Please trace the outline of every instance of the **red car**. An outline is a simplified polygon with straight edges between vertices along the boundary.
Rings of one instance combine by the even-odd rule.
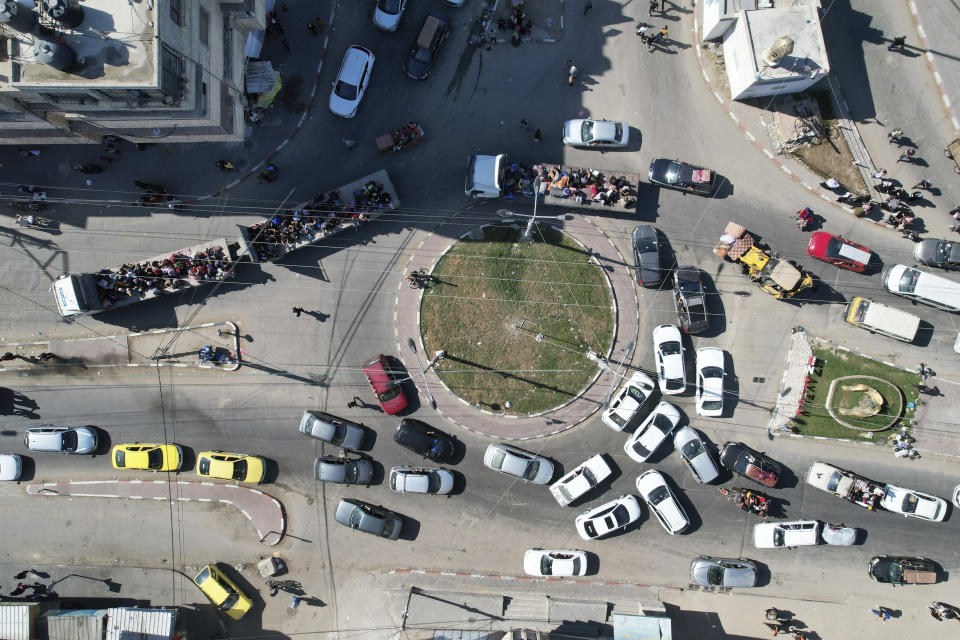
[[[807,249],[808,254],[813,257],[833,264],[838,267],[857,272],[863,272],[871,259],[871,250],[840,236],[835,236],[825,232],[814,232],[811,237]]]
[[[363,370],[385,413],[389,415],[396,414],[406,408],[408,404],[401,385],[397,382],[398,372],[391,370],[385,356],[381,354],[370,359],[362,365]]]

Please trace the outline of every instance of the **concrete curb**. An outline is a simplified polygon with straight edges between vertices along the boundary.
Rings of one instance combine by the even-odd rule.
[[[932,74],[940,95],[941,101],[954,129],[956,135],[960,138],[960,122],[953,108],[953,103],[948,95],[936,62],[930,51],[930,47],[926,37],[926,30],[923,25],[915,0],[908,0],[908,6],[915,22],[918,34],[925,51],[924,57],[928,67]]]
[[[613,587],[631,587],[656,591],[684,592],[684,588],[652,585],[636,583],[600,580],[586,580],[569,578],[551,577],[521,576],[502,574],[490,574],[470,572],[464,572],[402,568],[387,571],[387,575],[401,575],[405,574],[444,577],[491,579],[506,581],[547,583],[577,585]]]

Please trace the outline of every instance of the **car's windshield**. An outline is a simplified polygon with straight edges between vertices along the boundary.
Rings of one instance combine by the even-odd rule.
[[[895,562],[891,562],[889,568],[889,575],[890,581],[894,583],[901,582],[903,579],[903,573],[902,568],[899,564]]]
[[[556,487],[557,491],[561,495],[565,502],[570,503],[575,497],[571,494],[566,485],[561,484]]]
[[[498,469],[502,468],[503,462],[505,458],[505,453],[502,449],[497,449],[491,459],[491,467]]]
[[[699,439],[694,439],[684,444],[681,448],[681,452],[684,457],[688,459],[691,459],[701,454],[704,450],[703,446]]]
[[[335,87],[335,91],[336,95],[345,100],[356,100],[358,96],[359,88],[356,86],[342,80],[337,80]]]
[[[220,606],[220,610],[221,609],[225,611],[229,610],[235,606],[239,599],[239,595],[234,592],[229,595]]]
[[[718,410],[722,408],[722,400],[704,400],[701,407],[705,410]]]
[[[597,480],[592,471],[587,468],[583,468],[581,471],[583,477],[590,486],[594,486],[597,484]]]
[[[611,515],[616,522],[617,526],[621,526],[627,523],[629,519],[629,515],[627,510],[625,506],[621,505],[617,505],[612,512]]]
[[[247,475],[247,468],[248,466],[246,460],[239,460],[234,463],[232,479],[237,480],[244,480]]]
[[[707,576],[707,580],[708,584],[713,585],[722,585],[724,573],[724,568],[717,566],[712,566],[708,569]]]
[[[148,464],[149,468],[154,469],[161,468],[163,461],[163,455],[161,450],[157,448],[158,449],[152,449],[148,454]]]
[[[620,427],[625,427],[627,420],[615,411],[615,410],[611,410],[608,414],[608,418]]]
[[[581,132],[582,139],[585,143],[594,139],[594,131],[595,123],[590,120],[585,120],[582,125]]]
[[[358,475],[358,468],[355,462],[348,463],[344,467],[345,481],[348,483],[352,483],[356,482]]]
[[[549,555],[545,554],[541,557],[541,566],[540,570],[542,575],[552,575],[552,567],[553,559]]]
[[[331,440],[331,443],[338,446],[342,443],[345,438],[346,434],[346,427],[342,424],[336,423],[333,425],[335,428],[334,434]]]
[[[678,277],[677,283],[680,290],[685,293],[694,293],[699,292],[701,288],[699,278]]]
[[[628,395],[635,400],[638,404],[642,405],[646,401],[647,397],[644,393],[640,388],[631,385],[628,389]]]
[[[938,243],[936,252],[939,261],[944,262],[950,261],[951,256],[951,252],[954,245],[953,243],[945,242],[942,241]]]
[[[839,254],[840,249],[843,243],[839,238],[833,237],[828,241],[825,251],[825,256],[831,258],[836,258]]]
[[[431,51],[427,49],[417,48],[417,49],[413,56],[413,59],[419,62],[426,64],[430,62],[432,57]]]
[[[394,386],[390,386],[382,392],[377,394],[380,402],[387,402],[391,400],[397,396],[401,393],[401,389],[399,385]]]
[[[636,251],[640,254],[656,253],[658,250],[657,244],[653,238],[645,237],[640,237],[636,243]]]
[[[78,440],[76,432],[72,431],[66,431],[61,434],[62,450],[65,451],[76,451]]]
[[[665,178],[668,183],[675,183],[678,179],[681,168],[681,164],[673,160],[668,166],[665,173]]]
[[[661,486],[654,489],[647,497],[652,504],[656,505],[662,502],[670,497],[669,491],[665,486]]]
[[[909,493],[904,497],[902,505],[902,509],[904,513],[915,513],[919,501],[916,495]]]
[[[704,378],[719,378],[723,377],[723,369],[715,366],[706,366],[701,371]]]
[[[661,343],[660,348],[662,354],[666,356],[667,355],[676,355],[681,353],[681,343],[678,341],[669,341]]]
[[[679,378],[673,379],[667,379],[665,386],[668,390],[676,390],[680,389],[684,386],[683,384],[683,380]]]
[[[913,292],[916,286],[916,284],[921,272],[916,269],[905,269],[899,284],[899,291],[904,292]]]
[[[533,461],[528,463],[525,471],[523,474],[523,478],[529,481],[531,481],[536,477],[539,470],[540,465],[540,461]]]
[[[667,416],[662,413],[656,413],[651,424],[664,434],[669,433],[673,428],[673,423]]]
[[[400,9],[401,0],[378,0],[378,8],[382,11],[389,14],[394,15],[398,14]]]

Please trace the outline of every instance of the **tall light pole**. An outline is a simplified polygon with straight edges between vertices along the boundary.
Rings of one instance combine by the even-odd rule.
[[[521,238],[522,241],[533,241],[532,233],[535,222],[537,211],[537,206],[540,186],[541,184],[541,179],[538,175],[534,180],[533,184],[534,194],[533,216],[531,217]]]
[[[415,355],[422,379],[424,383],[428,400],[431,408],[436,409],[436,403],[428,384],[425,374],[427,370],[434,366],[438,361],[446,357],[446,352],[442,350],[435,352],[434,356],[428,364],[426,368],[423,367],[419,357],[418,351],[416,347],[416,343],[413,338],[408,338],[407,344],[411,351]],[[396,383],[403,382],[402,380]]]

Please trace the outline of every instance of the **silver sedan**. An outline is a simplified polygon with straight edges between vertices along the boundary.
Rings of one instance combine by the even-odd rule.
[[[691,562],[690,572],[691,578],[697,585],[712,587],[756,587],[758,569],[756,563],[750,560],[700,556]]]
[[[573,119],[565,122],[563,128],[563,144],[574,146],[599,147],[603,148],[623,146],[627,145],[629,141],[629,125],[625,122],[585,119]]]
[[[552,462],[543,456],[537,455],[506,444],[497,443],[489,445],[485,453],[483,461],[484,465],[490,469],[536,484],[547,484],[553,476],[554,466]]]

